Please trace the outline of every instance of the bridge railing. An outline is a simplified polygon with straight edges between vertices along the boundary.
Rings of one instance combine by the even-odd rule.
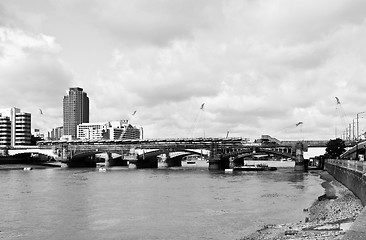
[[[333,165],[357,172],[364,174],[366,174],[366,162],[364,161],[346,160],[332,159],[328,159],[325,161],[329,164]]]

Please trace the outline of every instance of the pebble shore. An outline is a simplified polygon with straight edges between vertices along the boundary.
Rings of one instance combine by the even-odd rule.
[[[321,196],[307,209],[302,210],[309,213],[309,216],[302,221],[297,223],[291,223],[276,225],[266,225],[261,229],[245,237],[241,238],[241,240],[298,240],[306,239],[311,240],[333,240],[342,239],[345,233],[363,209],[361,202],[353,193],[340,183],[334,179],[331,175],[324,171],[320,173],[320,177],[325,181],[322,185],[325,189],[325,194]]]

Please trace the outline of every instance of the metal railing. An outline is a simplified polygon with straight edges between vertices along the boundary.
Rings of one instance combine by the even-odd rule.
[[[364,174],[366,174],[366,162],[364,161],[346,160],[331,159],[327,159],[326,161],[328,165],[329,164],[344,168],[350,170]]]

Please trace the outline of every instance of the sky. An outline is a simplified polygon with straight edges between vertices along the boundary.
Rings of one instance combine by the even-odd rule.
[[[366,131],[366,104],[366,0],[309,0],[305,1],[293,0],[113,0],[0,0],[0,108],[17,107],[32,114],[32,127],[45,132],[63,125],[62,99],[70,87],[82,87],[90,99],[90,122],[102,122],[126,119],[133,125],[144,127],[144,138],[231,137],[248,138],[252,141],[267,134],[280,140],[329,140],[339,136],[359,117],[359,133]],[[341,101],[337,105],[336,96]]]

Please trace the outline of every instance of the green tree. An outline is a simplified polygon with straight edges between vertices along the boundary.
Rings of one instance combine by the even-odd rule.
[[[346,147],[344,142],[342,139],[338,138],[337,139],[331,140],[327,143],[326,152],[331,158],[339,158],[341,154],[345,152],[346,151],[345,148]]]

